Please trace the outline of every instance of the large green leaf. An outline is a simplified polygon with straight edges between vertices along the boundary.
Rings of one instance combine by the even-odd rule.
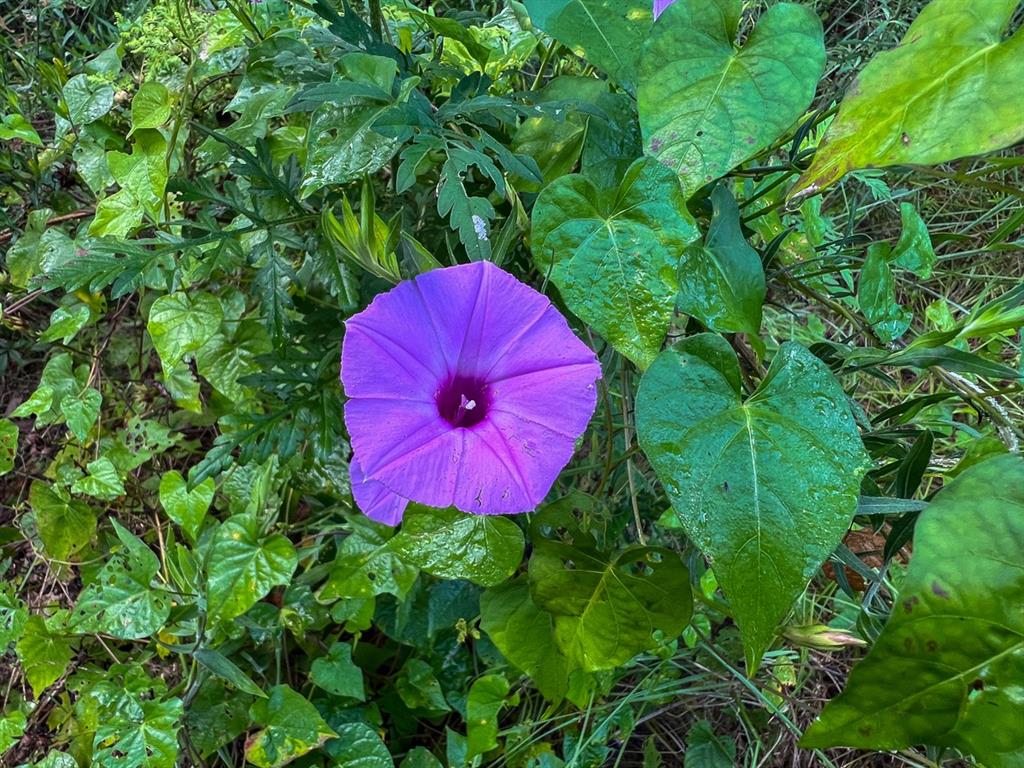
[[[73,656],[70,642],[64,635],[50,627],[41,615],[36,614],[29,616],[23,627],[20,639],[16,643],[16,652],[25,676],[34,694],[37,698],[64,674]]]
[[[525,576],[486,591],[480,597],[481,626],[509,662],[530,676],[537,687],[546,698],[556,702],[561,700],[567,692],[570,663],[555,641],[554,617],[536,606],[530,593],[528,581]]]
[[[699,235],[674,174],[651,159],[639,159],[628,169],[618,188],[600,190],[583,175],[569,175],[556,180],[542,192],[533,210],[532,252],[538,269],[557,285],[568,307],[609,341],[619,351],[643,369],[655,358],[664,340],[674,311],[678,283],[676,274],[679,257],[688,244]]]
[[[87,505],[77,500],[64,498],[43,481],[32,481],[29,493],[29,502],[35,515],[37,529],[47,555],[58,561],[68,561],[70,557],[89,544],[95,532],[96,526],[96,512]]]
[[[719,177],[767,147],[799,119],[810,104],[825,63],[822,24],[810,6],[787,3],[773,4],[760,18],[741,48],[735,42],[742,9],[742,0],[678,0],[661,15],[644,44],[640,70],[638,105],[645,152],[678,172],[688,197],[705,184]]]
[[[96,749],[92,765],[96,768],[175,768],[178,754],[178,733],[183,712],[181,699],[173,698],[163,701],[145,699],[125,694],[119,700],[110,716],[101,718],[94,740]]]
[[[711,195],[714,212],[704,245],[693,245],[685,250],[679,269],[679,309],[701,321],[709,329],[720,332],[742,332],[756,336],[760,330],[762,307],[766,291],[764,271],[759,255],[747,242],[742,233],[739,210],[735,200],[725,185],[718,185]]]
[[[276,768],[290,762],[323,744],[328,739],[338,735],[328,726],[312,703],[287,685],[278,685],[271,689],[269,698],[257,700],[251,707],[251,718],[263,728],[251,737],[246,744],[245,756],[248,761],[259,768]]]
[[[387,747],[373,728],[363,723],[346,723],[338,727],[339,748],[332,750],[333,756],[332,768],[393,768],[394,762]]]
[[[332,601],[341,598],[365,598],[386,593],[402,598],[408,593],[416,579],[418,570],[397,556],[390,545],[392,531],[385,526],[377,525],[365,519],[353,521],[353,532],[344,539],[340,545],[328,578],[318,597],[323,601]]]
[[[1024,570],[1021,566],[1021,543],[1024,539],[1024,457],[1006,454],[971,467],[938,494],[916,523],[913,557],[891,617],[867,658],[855,666],[845,690],[833,700],[805,735],[802,744],[809,747],[848,746],[895,751],[921,742],[953,747],[972,754],[988,768],[1007,768],[1024,765],[1024,711],[1019,688],[1024,676]]]
[[[193,293],[178,292],[158,297],[150,309],[147,328],[165,370],[170,370],[185,354],[193,353],[215,336],[223,318],[223,311],[217,298],[210,294],[202,292]]]
[[[170,613],[170,597],[161,589],[154,587],[152,583],[160,568],[160,561],[147,545],[121,526],[116,520],[112,520],[115,531],[124,548],[113,556],[101,570],[94,581],[83,590],[72,614],[70,629],[82,633],[105,633],[119,639],[131,640],[144,638],[154,634],[162,628]]]
[[[651,28],[653,12],[651,3],[644,0],[524,0],[533,24],[626,87],[636,86],[640,54],[643,42]]]
[[[1024,90],[1020,86],[1020,63],[1024,53],[1024,32],[1019,29],[1008,39],[1004,35],[1020,0],[934,0],[921,11],[897,48],[877,54],[862,70],[842,101],[839,113],[830,126],[810,168],[801,177],[791,195],[813,194],[838,180],[849,170],[907,164],[933,164],[999,149],[1024,139]]]
[[[553,506],[550,512],[537,515],[532,524],[534,550],[529,566],[530,592],[537,607],[554,615],[555,640],[573,665],[591,671],[614,668],[654,645],[656,632],[668,640],[677,637],[691,619],[692,603],[688,572],[677,553],[662,548],[635,546],[612,552],[605,552],[597,548],[592,537],[578,528],[573,518]]]
[[[679,522],[712,563],[741,633],[751,674],[772,641],[775,630],[814,573],[839,543],[856,509],[860,479],[867,467],[867,458],[842,388],[824,364],[798,344],[784,344],[757,390],[744,402],[738,362],[728,343],[718,335],[704,334],[689,338],[661,354],[642,379],[635,406],[639,441],[666,489]]]
[[[483,586],[494,586],[506,580],[514,573],[522,559],[525,543],[521,529],[509,519],[497,516],[465,514],[454,509],[414,508],[405,514],[400,532],[389,541],[393,551],[405,561],[433,575],[450,579],[467,579]]]
[[[221,619],[231,619],[246,612],[275,586],[288,583],[297,565],[297,554],[291,542],[281,534],[262,535],[260,522],[255,515],[241,514],[233,516],[219,526],[213,537],[209,562],[207,586],[210,612]]]
[[[169,518],[181,527],[190,540],[195,541],[214,496],[215,484],[212,478],[208,478],[190,491],[183,476],[177,470],[172,470],[162,475],[159,487],[159,501]]]

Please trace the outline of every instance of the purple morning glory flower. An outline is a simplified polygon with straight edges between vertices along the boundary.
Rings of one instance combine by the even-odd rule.
[[[654,18],[657,19],[664,10],[675,2],[675,0],[654,0],[653,5],[653,10]]]
[[[342,353],[342,380],[346,393],[345,418],[354,452],[350,473],[355,502],[372,520],[397,525],[409,500],[435,507],[453,507],[475,514],[505,514],[531,511],[543,500],[573,452],[575,439],[584,432],[596,405],[596,382],[602,374],[594,353],[577,338],[547,298],[488,261],[427,272],[376,297],[369,307],[347,321]]]

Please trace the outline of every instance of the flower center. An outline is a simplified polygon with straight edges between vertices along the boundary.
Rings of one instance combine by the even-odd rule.
[[[470,376],[456,375],[441,386],[435,397],[435,401],[440,415],[454,427],[468,428],[480,423],[486,416],[491,404],[488,385],[483,381]]]

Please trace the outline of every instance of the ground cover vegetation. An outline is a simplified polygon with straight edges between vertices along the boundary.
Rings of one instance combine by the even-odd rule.
[[[1022,12],[1016,0],[657,0],[490,0],[420,3],[395,0],[7,0],[0,15],[0,765],[52,768],[358,768],[678,766],[1019,766],[1024,764],[1024,484],[1021,328],[1024,324]]]

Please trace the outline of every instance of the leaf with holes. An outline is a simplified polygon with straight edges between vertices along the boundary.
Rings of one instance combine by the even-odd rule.
[[[95,735],[95,751],[92,764],[95,768],[176,768],[178,754],[178,733],[183,712],[181,699],[173,698],[164,701],[141,699],[134,696],[124,695],[109,716],[101,719]]]
[[[800,118],[811,102],[826,59],[821,22],[812,7],[787,3],[772,4],[760,17],[741,48],[735,44],[743,3],[739,0],[676,0],[659,18],[645,42],[640,67],[638,105],[645,152],[677,172],[688,196],[768,147]]]
[[[842,388],[823,363],[798,344],[783,345],[756,391],[743,401],[739,364],[729,344],[718,335],[702,334],[689,338],[661,354],[642,379],[635,405],[638,438],[674,506],[668,522],[680,524],[712,563],[717,578],[731,606],[744,643],[749,674],[756,669],[778,626],[815,572],[836,547],[856,511],[860,480],[869,463]]]
[[[509,519],[498,516],[466,514],[454,509],[434,509],[415,506],[404,516],[401,530],[390,541],[391,549],[405,561],[433,575],[450,579],[464,578],[484,586],[492,586],[502,583],[514,573],[522,560],[525,544],[522,530]]]
[[[919,13],[897,48],[879,53],[863,68],[843,99],[838,116],[832,122],[809,167],[790,194],[794,196],[810,195],[832,184],[851,170],[913,164],[936,164],[966,156],[987,153],[1013,144],[1024,138],[1024,89],[1020,88],[1020,62],[1024,52],[1024,30],[1017,29],[1011,37],[1005,34],[1019,4],[1018,0],[933,0]]]
[[[599,189],[583,175],[569,175],[556,180],[543,191],[534,207],[532,249],[534,260],[540,272],[551,277],[571,310],[608,340],[620,352],[644,369],[661,349],[674,311],[678,284],[676,270],[681,253],[699,234],[674,175],[651,159],[639,159],[629,168],[617,189]]]
[[[800,742],[807,747],[849,746],[893,751],[921,743],[952,747],[971,754],[989,768],[1018,766],[1024,753],[1024,708],[1019,695],[1024,669],[1024,574],[1020,564],[1020,543],[1024,538],[1024,457],[1007,453],[971,467],[938,493],[916,523],[913,557],[889,621],[866,659],[855,666],[844,691],[831,701]]]
[[[160,568],[159,560],[146,544],[122,527],[116,520],[112,520],[115,531],[124,548],[110,559],[93,581],[83,590],[73,611],[69,627],[73,631],[86,634],[103,633],[124,640],[142,639],[158,632],[166,622],[170,612],[170,596],[162,590],[153,586],[153,581]]]
[[[244,614],[274,587],[288,583],[297,565],[297,554],[291,542],[280,534],[262,535],[260,522],[254,515],[240,514],[232,517],[219,526],[213,535],[208,570],[207,588],[210,613],[221,620],[228,620]]]
[[[406,563],[394,553],[390,542],[393,532],[389,527],[375,524],[364,518],[353,520],[354,531],[341,542],[327,580],[319,593],[319,599],[326,602],[344,598],[365,598],[387,593],[402,598],[408,593],[416,579],[418,571],[414,566]]]

